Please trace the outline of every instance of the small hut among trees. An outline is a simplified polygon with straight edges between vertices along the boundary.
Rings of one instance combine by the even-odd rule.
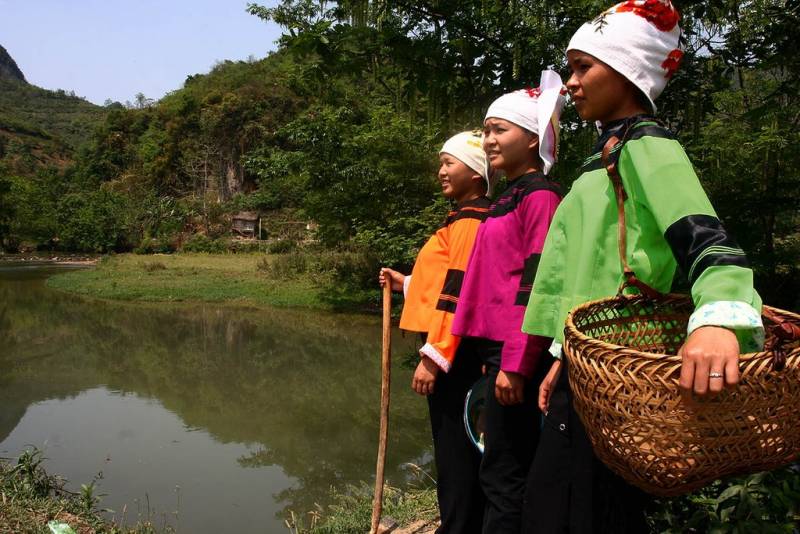
[[[255,212],[240,212],[232,216],[232,233],[246,238],[260,238],[260,215]]]

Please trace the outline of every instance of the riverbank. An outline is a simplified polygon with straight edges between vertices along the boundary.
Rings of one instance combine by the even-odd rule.
[[[84,485],[79,493],[72,493],[64,488],[65,481],[59,477],[47,474],[41,465],[43,458],[40,450],[29,450],[22,453],[14,463],[0,458],[0,534],[52,534],[48,523],[69,527],[76,534],[169,534],[175,531],[168,527],[158,527],[148,518],[129,526],[125,525],[124,512],[121,525],[103,518],[99,507],[100,501],[92,484]],[[66,533],[71,531],[61,530]]]
[[[800,532],[800,467],[796,466],[774,471],[720,481],[686,496],[653,502],[648,519],[650,532],[666,533],[679,532]],[[79,493],[66,492],[63,479],[47,474],[41,466],[42,456],[40,451],[30,450],[22,454],[15,464],[0,459],[0,534],[50,533],[46,523],[54,521],[68,524],[76,534],[170,534],[175,531],[165,523],[160,528],[154,518],[137,518],[136,525],[126,525],[124,510],[121,525],[103,518],[99,507],[101,503],[93,484],[83,486]],[[285,524],[290,534],[351,534],[368,531],[372,507],[372,486],[364,483],[359,487],[348,487],[342,492],[334,490],[334,505],[304,513],[289,512]],[[438,523],[435,487],[402,490],[386,486],[384,494],[383,523],[390,528],[383,531],[393,534],[433,534]]]
[[[96,265],[102,257],[95,255],[63,254],[44,254],[39,253],[35,254],[0,254],[0,265],[11,263],[18,263],[38,265],[40,264],[51,265],[76,266],[91,266]]]
[[[156,517],[140,518],[121,510],[113,514],[120,522],[105,519],[101,512],[110,512],[101,508],[102,500],[93,483],[82,485],[80,492],[74,493],[65,489],[65,479],[47,473],[42,466],[44,458],[41,451],[29,448],[13,461],[0,459],[0,534],[51,534],[48,523],[55,522],[66,525],[76,534],[173,534],[175,530]],[[284,522],[290,534],[352,534],[368,531],[372,507],[372,487],[365,484],[358,488],[348,488],[347,492],[334,494],[336,504],[325,510],[320,509],[304,514],[290,513]],[[433,534],[437,524],[436,492],[434,488],[402,490],[386,486],[384,496],[384,523],[397,525],[390,530],[393,534]],[[137,523],[127,525],[128,518]]]
[[[124,254],[108,256],[96,263],[96,268],[59,274],[48,279],[47,284],[50,288],[90,297],[111,300],[161,302],[220,302],[254,306],[299,307],[322,310],[337,309],[337,303],[324,294],[325,285],[335,273],[336,257],[296,253],[267,255],[263,254],[225,254],[181,253],[148,255]],[[358,302],[352,302],[352,306],[340,306],[352,309]]]

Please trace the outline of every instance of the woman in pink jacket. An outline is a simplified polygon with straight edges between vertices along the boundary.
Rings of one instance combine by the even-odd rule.
[[[505,172],[509,186],[491,205],[486,220],[480,225],[468,265],[452,330],[454,334],[466,337],[476,346],[487,371],[490,390],[485,406],[486,422],[484,437],[485,450],[480,469],[480,482],[487,499],[483,528],[484,534],[519,533],[526,477],[538,442],[540,417],[536,402],[536,392],[545,370],[541,364],[550,360],[541,357],[551,344],[551,340],[523,334],[521,327],[539,258],[550,222],[561,198],[560,187],[546,176],[555,162],[560,112],[564,102],[562,81],[554,71],[544,71],[539,88],[517,91],[498,98],[489,108],[484,123],[484,149],[493,168]]]

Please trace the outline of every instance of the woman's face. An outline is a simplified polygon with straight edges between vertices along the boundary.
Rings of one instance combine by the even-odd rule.
[[[587,121],[600,121],[602,124],[620,117],[616,115],[627,116],[627,109],[631,101],[636,102],[636,91],[633,85],[619,73],[590,54],[576,50],[568,50],[567,55],[568,63],[572,73],[566,84],[568,90],[572,97],[575,107],[581,118]]]
[[[461,201],[474,194],[482,194],[481,186],[483,182],[483,178],[473,170],[461,161],[448,153],[442,153],[440,156],[440,168],[438,173],[438,177],[442,188],[442,192],[445,197],[457,201]]]
[[[516,169],[526,166],[531,160],[533,154],[538,146],[538,136],[507,120],[490,117],[484,121],[484,134],[483,147],[491,164],[492,168],[504,170],[509,177],[515,177]]]

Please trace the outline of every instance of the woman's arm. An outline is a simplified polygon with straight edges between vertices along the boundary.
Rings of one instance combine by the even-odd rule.
[[[681,269],[689,278],[696,310],[690,319],[687,340],[679,352],[683,360],[680,383],[685,395],[695,394],[704,395],[738,383],[738,358],[741,350],[752,351],[763,342],[763,326],[760,319],[761,301],[753,286],[753,275],[743,251],[718,219],[680,143],[665,136],[649,136],[628,141],[620,154],[619,169],[631,198],[649,210]]]

